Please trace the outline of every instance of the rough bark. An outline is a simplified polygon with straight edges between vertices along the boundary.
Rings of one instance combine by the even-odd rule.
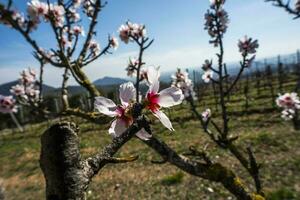
[[[41,146],[40,165],[46,181],[46,200],[85,200],[85,193],[93,177],[108,163],[117,163],[130,162],[136,160],[137,157],[119,158],[114,158],[113,155],[128,141],[139,131],[143,128],[148,129],[146,120],[142,117],[134,122],[120,137],[113,139],[111,143],[94,155],[84,159],[81,158],[79,147],[78,127],[74,123],[66,122],[62,122],[54,125],[47,130],[46,130],[41,139]]]
[[[46,180],[46,200],[67,200],[71,199],[77,200],[81,200],[85,199],[84,195],[88,185],[89,179],[85,173],[83,169],[84,167],[81,161],[79,149],[78,129],[75,124],[71,123],[61,123],[53,126],[44,133],[41,139],[42,146],[40,160],[40,164]]]

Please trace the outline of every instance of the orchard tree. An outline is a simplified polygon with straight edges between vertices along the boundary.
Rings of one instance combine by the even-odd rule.
[[[132,43],[137,45],[139,51],[137,59],[130,59],[127,69],[127,74],[136,78],[135,84],[126,83],[119,86],[119,102],[115,102],[107,98],[103,97],[84,72],[83,68],[103,55],[118,47],[117,38],[109,37],[106,46],[102,49],[94,39],[98,15],[104,7],[100,0],[59,0],[55,3],[33,0],[28,3],[27,14],[23,15],[14,8],[12,0],[8,0],[7,4],[0,3],[0,15],[1,23],[19,32],[33,48],[41,64],[46,63],[64,69],[61,97],[63,104],[63,114],[78,115],[94,122],[104,115],[113,118],[108,133],[112,135],[112,142],[96,153],[85,158],[81,156],[79,146],[78,127],[70,122],[61,122],[52,126],[42,136],[41,141],[42,145],[41,150],[40,163],[46,182],[46,199],[51,200],[56,199],[60,200],[71,199],[82,200],[93,178],[106,165],[110,163],[122,163],[137,160],[137,155],[119,159],[114,156],[120,148],[135,136],[159,154],[163,159],[162,164],[167,162],[192,175],[214,182],[220,183],[239,200],[264,200],[264,194],[259,174],[260,165],[257,163],[251,148],[247,148],[247,157],[241,148],[234,144],[238,137],[230,136],[226,97],[230,94],[241,76],[244,69],[250,67],[258,46],[257,41],[247,37],[239,42],[239,50],[242,56],[241,69],[228,88],[224,86],[227,78],[224,74],[224,57],[223,37],[228,27],[229,20],[228,15],[224,8],[225,0],[212,0],[210,8],[205,16],[206,22],[205,27],[211,37],[210,43],[219,48],[217,69],[211,64],[206,68],[203,78],[206,83],[214,82],[217,87],[222,115],[222,124],[218,125],[213,121],[211,110],[207,108],[203,113],[199,113],[195,107],[193,85],[187,74],[180,71],[174,76],[172,87],[160,90],[160,75],[159,68],[152,66],[146,66],[143,57],[144,53],[154,41],[147,37],[146,26],[128,21],[120,27],[119,32],[120,40],[127,44]],[[211,159],[205,151],[198,151],[195,147],[190,147],[190,152],[185,155],[179,154],[165,143],[156,137],[147,116],[151,114],[160,121],[162,125],[171,131],[175,131],[171,122],[163,109],[181,104],[184,99],[189,102],[205,133],[222,149],[228,149],[248,172],[253,179],[256,187],[256,191],[251,191],[233,169]],[[70,73],[76,81],[88,91],[93,99],[96,112],[85,112],[78,109],[70,108],[68,100],[67,83]],[[12,90],[18,100],[29,104],[34,103],[41,88],[37,88],[32,74],[29,70],[24,72],[24,77],[30,79],[30,87],[26,84],[15,86]],[[57,48],[47,49],[42,48],[32,36],[32,32],[37,31],[40,23],[45,23],[50,27],[55,38]],[[91,19],[87,27],[80,24],[81,14]],[[14,109],[15,101],[9,96],[9,113]],[[149,90],[144,94],[141,90],[140,84],[146,84]],[[27,93],[25,87],[33,88],[35,94]],[[209,128],[209,124],[216,128],[213,133]],[[83,46],[79,41],[83,39]],[[42,98],[38,98],[40,103]]]

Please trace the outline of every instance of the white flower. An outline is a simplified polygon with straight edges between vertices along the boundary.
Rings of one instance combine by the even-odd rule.
[[[188,72],[182,72],[179,68],[176,73],[176,74],[171,76],[172,80],[172,86],[181,89],[183,93],[186,98],[191,97],[194,99],[196,98],[195,95],[194,89],[193,88],[193,84],[192,80],[187,76],[189,76]]]
[[[119,29],[119,36],[121,40],[122,41],[127,44],[129,41],[133,41],[133,39],[140,40],[138,39],[146,37],[146,31],[145,26],[140,24],[132,23],[128,21],[125,25],[121,25]]]
[[[249,54],[254,54],[256,53],[256,49],[259,47],[258,42],[257,40],[253,40],[252,38],[248,38],[246,35],[243,39],[239,40],[238,44],[239,50],[242,54],[244,56],[248,55]]]
[[[31,19],[35,19],[39,17],[39,16],[46,17],[44,16],[48,14],[48,5],[46,3],[42,2],[41,2],[38,0],[33,0],[30,2],[26,4],[28,5],[27,10],[28,14]]]
[[[89,49],[91,53],[93,56],[98,56],[96,55],[100,54],[100,49],[101,51],[100,45],[96,42],[98,41],[93,40],[91,41],[90,41],[89,45]]]
[[[213,77],[213,71],[211,70],[206,70],[202,76],[202,78],[205,83],[209,83],[210,81]]]
[[[82,34],[80,35],[85,36],[85,34],[84,30],[82,26],[75,25],[72,30],[72,33],[76,35]]]
[[[149,85],[149,89],[146,95],[146,108],[150,110],[161,122],[165,127],[172,131],[174,130],[171,123],[169,119],[160,109],[161,108],[166,108],[181,104],[184,98],[184,96],[182,92],[179,88],[174,87],[170,87],[159,92],[159,79],[160,75],[159,71],[155,68],[150,66],[147,70],[147,78]]]
[[[10,91],[13,95],[20,96],[25,94],[25,89],[23,85],[21,85],[17,84],[17,85],[11,87]]]
[[[300,109],[300,101],[298,96],[297,93],[291,92],[293,93],[286,93],[283,95],[279,95],[279,96],[276,100],[277,106],[280,107],[287,109]]]
[[[12,14],[12,19],[16,21],[17,21],[18,25],[21,27],[25,27],[25,19],[23,15],[23,14],[20,13],[16,11],[15,10]]]
[[[204,122],[207,122],[211,116],[211,111],[209,108],[207,109],[203,112],[202,113],[201,115]]]
[[[129,42],[130,36],[130,30],[128,26],[126,25],[121,25],[119,29],[119,36],[121,40],[122,41],[127,44]]]
[[[0,95],[0,112],[3,113],[8,113],[17,112],[17,107],[15,103],[16,103],[12,96],[6,96]]]
[[[281,117],[286,120],[289,120],[293,118],[298,109],[300,109],[300,101],[298,96],[297,93],[291,92],[293,93],[286,93],[283,95],[279,95],[279,96],[276,100],[277,107],[284,108],[284,109],[282,112],[282,113]]]
[[[291,109],[284,109],[281,114],[281,116],[283,119],[288,121],[289,120],[293,119],[295,115],[295,110]]]
[[[51,13],[54,17],[54,20],[53,18],[55,25],[55,26],[59,27],[63,27],[65,19],[64,16],[65,12],[64,7],[60,5],[56,5],[50,4],[50,9]]]
[[[76,11],[77,10],[73,8],[69,8],[69,12],[70,10],[69,14],[71,19],[71,21],[76,22],[78,22],[80,19],[80,14]]]
[[[117,38],[116,37],[112,37],[109,42],[110,42],[110,44],[114,49],[115,51],[119,46],[119,42]]]
[[[95,100],[95,108],[101,113],[110,117],[114,117],[115,119],[111,124],[110,128],[109,129],[109,134],[113,135],[115,137],[119,137],[133,122],[133,118],[131,114],[131,111],[132,105],[135,99],[136,94],[136,90],[134,86],[131,82],[129,82],[121,85],[120,84],[119,92],[119,96],[121,103],[121,105],[117,105],[111,100],[104,97],[96,97]],[[148,140],[151,136],[143,129],[142,129],[135,135],[138,137],[144,140]]]
[[[26,85],[34,83],[36,81],[35,72],[31,69],[29,68],[28,70],[26,69],[22,71],[20,75],[21,75],[20,81],[24,84]]]
[[[137,68],[136,68],[139,62],[138,59],[133,58],[129,58],[129,62],[127,67],[126,69],[127,73],[128,74],[126,75],[131,77],[136,75],[136,73],[135,73]]]

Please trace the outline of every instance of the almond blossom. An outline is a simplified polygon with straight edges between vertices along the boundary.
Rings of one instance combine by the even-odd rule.
[[[11,90],[10,88],[10,93],[11,93],[17,96],[25,95],[25,89],[23,85],[18,84],[14,86],[12,86]]]
[[[69,10],[68,16],[69,15],[72,22],[78,22],[80,19],[80,15],[76,10],[75,8],[71,8],[67,9]]]
[[[111,37],[109,42],[110,42],[111,47],[115,50],[119,47],[119,42],[117,38],[115,37]]]
[[[49,14],[50,13],[52,14],[55,26],[60,27],[62,28],[64,24],[65,19],[64,16],[65,12],[64,7],[60,5],[56,5],[50,4]]]
[[[246,35],[243,39],[239,40],[238,45],[239,49],[239,53],[240,51],[244,57],[245,56],[249,54],[254,54],[256,53],[256,49],[260,46],[259,45],[257,40],[253,40],[252,38],[248,38]]]
[[[210,61],[206,59],[203,65],[202,64],[202,69],[205,71],[210,70],[212,67],[212,61]]]
[[[278,107],[290,109],[300,109],[300,101],[298,96],[297,93],[293,92],[291,93],[286,93],[283,95],[279,95],[279,96],[276,101]]]
[[[34,20],[40,17],[45,17],[45,15],[47,15],[49,10],[48,7],[47,3],[41,2],[38,0],[32,0],[31,2],[27,3],[28,7],[27,6],[27,11],[30,18]]]
[[[85,34],[84,30],[82,26],[75,25],[72,30],[72,34],[85,36]]]
[[[294,117],[297,110],[300,109],[300,100],[297,94],[298,93],[291,92],[293,93],[286,93],[283,95],[279,95],[279,96],[276,100],[276,102],[277,106],[284,109],[282,112],[282,118],[286,119],[291,119]]]
[[[172,80],[172,85],[170,86],[176,87],[182,90],[183,94],[184,94],[185,98],[191,97],[195,98],[195,93],[193,87],[193,83],[189,76],[188,72],[182,72],[179,68],[176,73],[176,74],[171,76]]]
[[[126,69],[127,73],[127,76],[131,76],[130,77],[134,76],[139,62],[138,59],[133,58],[129,58],[129,60],[128,65]]]
[[[0,95],[0,112],[3,113],[10,113],[17,112],[17,108],[15,98],[14,100],[13,96],[6,96]]]
[[[91,53],[93,56],[97,56],[100,52],[101,48],[100,50],[100,45],[96,42],[98,41],[93,40],[91,41],[90,41],[89,45],[89,49]]]
[[[38,81],[36,79],[36,73],[33,69],[29,68],[30,69],[26,69],[21,72],[21,76],[19,80],[19,84],[16,85],[11,87],[10,91],[12,95],[13,95],[17,98],[17,102],[23,104],[28,105],[30,101],[30,103],[37,103],[39,100],[40,90]]]
[[[160,73],[159,73],[158,69],[157,69],[153,67],[149,67],[147,70],[147,78],[149,85],[149,89],[146,95],[145,101],[145,105],[147,109],[148,109],[152,112],[154,116],[158,118],[165,127],[172,131],[174,131],[173,127],[168,117],[161,110],[161,108],[168,108],[177,105],[181,104],[184,98],[184,96],[182,92],[179,88],[174,87],[170,87],[163,90],[159,92],[160,83],[159,82]]]
[[[121,25],[119,29],[119,36],[121,40],[122,41],[127,44],[129,41],[138,40],[141,38],[147,37],[146,36],[146,31],[145,26],[140,24],[132,23],[128,21],[125,25]]]
[[[207,30],[212,39],[210,42],[211,43],[216,47],[218,46],[219,35],[221,36],[226,32],[228,27],[229,21],[228,13],[223,9],[222,8],[218,8],[218,9],[211,11],[209,9],[205,15],[205,20],[204,29]]]
[[[203,72],[205,73],[202,75],[202,79],[205,83],[209,83],[213,77],[213,71],[211,70],[207,70]]]
[[[281,112],[281,116],[283,119],[289,121],[287,120],[292,120],[294,118],[295,114],[295,110],[291,109],[286,109]]]
[[[133,122],[132,111],[132,107],[135,100],[136,90],[133,84],[134,83],[129,82],[121,85],[120,84],[119,92],[119,96],[121,103],[121,105],[117,105],[111,100],[104,97],[96,97],[95,100],[95,108],[101,113],[110,117],[114,117],[115,119],[113,120],[109,129],[109,134],[110,134],[114,137],[119,137]],[[143,129],[142,129],[135,135],[141,139],[146,140],[148,139],[152,136]]]

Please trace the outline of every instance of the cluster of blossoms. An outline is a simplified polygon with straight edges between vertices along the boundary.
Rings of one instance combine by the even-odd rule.
[[[128,21],[125,25],[121,25],[121,26],[119,29],[119,34],[120,38],[123,42],[127,44],[129,41],[138,40],[141,38],[147,37],[146,36],[146,30],[144,25],[135,23],[132,23]]]
[[[96,0],[84,0],[83,2],[84,14],[85,12],[88,17],[92,17],[95,11],[95,6]]]
[[[203,64],[202,68],[204,72],[202,76],[202,80],[206,83],[209,83],[213,77],[213,73],[214,75],[212,68],[212,61],[207,60],[206,59],[204,64]]]
[[[90,52],[93,57],[98,56],[96,55],[100,54],[100,50],[101,50],[99,42],[98,44],[97,41],[93,40],[91,42],[90,40],[89,47]]]
[[[21,28],[25,28],[28,27],[30,31],[37,28],[38,25],[42,20],[46,22],[52,21],[56,27],[64,28],[65,16],[69,18],[71,22],[78,22],[80,19],[80,15],[77,9],[78,9],[83,2],[80,0],[73,0],[70,5],[65,10],[64,6],[41,1],[39,0],[32,0],[27,3],[27,11],[26,16],[28,16],[28,19],[24,17],[24,15],[18,11],[14,10],[15,11],[10,11],[12,19],[16,21]],[[0,16],[0,23],[10,26],[8,22]]]
[[[188,72],[182,72],[181,69],[177,69],[177,71],[174,76],[173,74],[171,77],[172,78],[172,82],[171,86],[173,87],[176,87],[182,90],[183,93],[186,99],[187,98],[192,97],[193,99],[195,98],[195,94],[193,86],[193,82],[192,81],[189,77],[189,76]]]
[[[228,14],[222,7],[222,6],[225,2],[226,1],[218,0],[212,0],[211,3],[211,7],[212,11],[210,10],[209,9],[205,15],[205,20],[204,29],[207,30],[209,35],[211,36],[212,40],[210,40],[210,43],[214,44],[214,46],[218,47],[218,41],[223,35],[226,31],[228,27],[229,19]]]
[[[286,119],[284,120],[289,120],[294,118],[295,115],[297,110],[300,109],[300,101],[298,96],[297,93],[291,92],[293,93],[286,93],[283,95],[279,95],[279,96],[276,101],[278,107],[285,109],[282,112],[282,118]]]
[[[11,88],[10,91],[14,96],[16,96],[19,103],[27,104],[30,103],[37,103],[39,100],[40,89],[39,88],[39,84],[36,78],[36,72],[33,70],[29,68],[27,71],[27,69],[22,71],[21,74],[21,76],[19,80],[19,84],[16,85]]]
[[[49,21],[50,17],[53,21],[55,26],[58,27],[63,27],[65,19],[65,12],[66,12],[63,6],[61,5],[53,4],[49,3],[41,2],[38,0],[32,0],[32,1],[28,3],[27,11],[31,22],[34,27],[39,23],[40,23],[40,18],[43,18],[45,21]]]
[[[246,57],[251,54],[255,54],[257,51],[258,46],[259,48],[258,40],[253,40],[252,38],[248,38],[246,35],[243,39],[239,40],[238,45],[239,51],[245,59],[245,63],[247,67],[250,67],[255,58],[255,55],[249,58]]]
[[[0,112],[3,113],[10,113],[17,112],[17,108],[15,98],[14,100],[13,96],[4,96],[0,95]]]
[[[139,64],[139,60],[134,58],[129,58],[129,60],[127,68],[125,69],[127,72],[127,76],[131,76],[130,77],[134,76],[136,71]]]
[[[120,85],[119,92],[119,96],[121,103],[120,105],[116,105],[113,101],[104,97],[96,97],[95,102],[95,107],[99,112],[111,117],[114,117],[115,119],[111,124],[109,129],[109,133],[115,137],[119,137],[134,121],[133,117],[132,108],[135,103],[137,91],[132,83],[129,82],[124,84]],[[175,87],[171,87],[163,90],[159,92],[159,80],[160,74],[158,70],[152,66],[147,69],[147,79],[149,87],[148,91],[142,101],[143,108],[148,110],[152,112],[154,116],[158,118],[165,127],[172,131],[174,130],[172,125],[169,119],[161,110],[161,108],[166,108],[174,106],[179,104],[183,102],[184,96],[181,90]],[[135,135],[144,140],[148,139],[152,136],[143,129]]]
[[[113,37],[110,38],[109,41],[110,46],[115,50],[119,47],[119,42],[117,38],[113,36]]]

